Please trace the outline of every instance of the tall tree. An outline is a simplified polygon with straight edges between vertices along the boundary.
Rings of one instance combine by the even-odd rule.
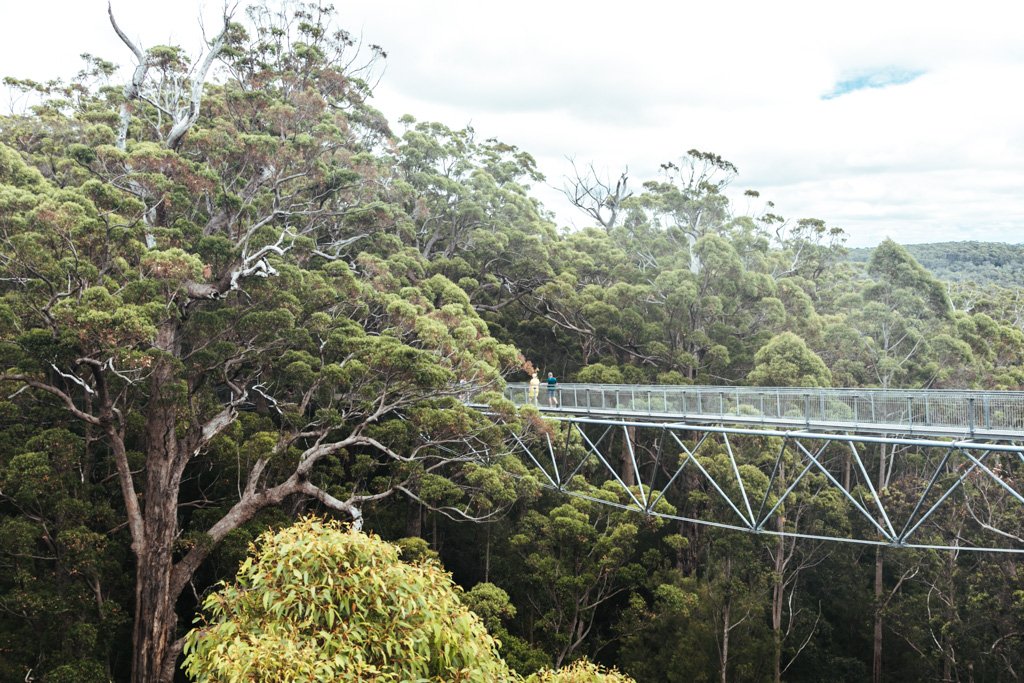
[[[859,294],[851,294],[841,303],[848,311],[846,320],[832,326],[832,339],[842,335],[854,344],[842,344],[843,354],[858,359],[866,375],[860,381],[885,388],[928,385],[940,371],[931,350],[931,340],[942,328],[952,311],[945,288],[902,247],[887,239],[873,253],[866,272],[871,278]],[[884,551],[880,548],[876,550],[874,588],[875,602],[873,665],[873,677],[876,682],[882,679],[882,658],[884,606],[888,601],[885,590]],[[886,491],[894,471],[895,449],[882,444],[878,450],[877,490]]]
[[[568,486],[579,495],[545,513],[533,509],[525,515],[520,531],[509,541],[520,565],[530,570],[516,589],[526,592],[530,609],[530,616],[537,620],[537,626],[557,668],[585,651],[585,646],[598,640],[599,615],[613,601],[630,593],[643,571],[636,555],[636,546],[641,536],[658,528],[661,522],[651,517],[642,528],[633,515],[600,502],[623,505],[629,496],[613,481],[599,488],[587,483],[577,476]],[[662,510],[672,510],[666,503],[659,501]]]
[[[729,201],[723,192],[738,173],[736,166],[717,154],[691,149],[677,163],[673,161],[662,164],[663,180],[644,183],[645,192],[634,205],[645,213],[650,221],[665,231],[672,239],[679,240],[690,249],[689,269],[696,275],[701,271],[701,256],[695,252],[696,244],[703,236],[719,232],[729,218]]]
[[[483,391],[519,362],[515,350],[492,339],[462,290],[440,275],[428,277],[418,256],[397,250],[384,259],[352,248],[375,228],[358,219],[368,183],[378,170],[372,154],[382,129],[377,114],[364,105],[367,85],[349,67],[354,39],[330,26],[330,13],[320,6],[296,5],[291,15],[257,6],[250,11],[248,28],[232,23],[211,49],[226,58],[224,83],[204,86],[201,112],[193,96],[181,136],[145,122],[161,122],[162,104],[145,94],[158,87],[151,68],[143,73],[123,146],[119,141],[123,95],[102,91],[76,108],[57,106],[40,122],[44,131],[78,140],[66,148],[67,183],[58,188],[10,148],[0,145],[0,184],[9,209],[3,212],[0,248],[8,323],[3,330],[7,359],[0,379],[23,411],[36,399],[64,409],[70,430],[91,434],[116,472],[135,569],[132,680],[170,681],[181,645],[176,605],[217,544],[268,507],[306,498],[360,522],[362,505],[398,494],[429,504],[441,481],[471,483],[483,445],[499,437],[487,420],[460,405],[467,388]],[[224,451],[236,453],[233,486],[207,472]],[[483,497],[436,496],[455,514],[470,514]],[[187,72],[178,52],[162,51],[175,75]],[[18,126],[4,127],[8,143],[19,145]],[[24,147],[28,161],[44,160]]]

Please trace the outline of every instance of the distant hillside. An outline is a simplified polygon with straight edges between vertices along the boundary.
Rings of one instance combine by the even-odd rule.
[[[1024,245],[986,242],[963,241],[903,245],[921,264],[942,280],[953,281],[971,281],[981,284],[998,284],[1004,286],[1024,286]],[[851,248],[849,252],[849,261],[866,264],[874,248]]]

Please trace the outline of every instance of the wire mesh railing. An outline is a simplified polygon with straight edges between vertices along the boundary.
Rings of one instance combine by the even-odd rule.
[[[992,438],[1024,439],[1024,392],[947,390],[828,389],[789,387],[756,387],[558,384],[552,392],[543,384],[536,396],[531,396],[529,384],[516,383],[506,386],[505,396],[518,405],[536,404],[540,409],[568,413],[597,413],[641,417],[676,418],[721,422],[900,433],[917,433],[950,436],[986,436]]]

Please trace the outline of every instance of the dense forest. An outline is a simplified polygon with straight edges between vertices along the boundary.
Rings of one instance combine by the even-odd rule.
[[[1024,285],[1024,245],[965,241],[905,245],[905,249],[923,266],[941,280],[955,282],[965,281],[981,285],[996,285],[1019,288]],[[874,248],[849,248],[849,259],[856,263],[868,263]]]
[[[338,653],[357,635],[382,646],[381,661],[424,663],[423,680],[555,680],[544,669],[572,666],[577,680],[615,680],[583,658],[641,681],[1012,681],[1024,674],[1024,581],[1016,555],[896,549],[772,538],[642,517],[616,506],[622,493],[585,467],[569,485],[584,495],[570,498],[543,487],[541,476],[512,451],[511,437],[583,448],[556,424],[503,400],[500,389],[535,369],[566,381],[725,385],[1020,389],[1024,382],[1024,302],[1017,277],[955,278],[930,265],[947,246],[913,252],[889,240],[851,261],[843,231],[818,218],[785,218],[781,206],[741,215],[726,197],[737,167],[712,152],[680,149],[656,178],[633,186],[582,172],[567,180],[567,199],[594,222],[586,230],[559,230],[530,188],[543,180],[528,150],[407,115],[393,127],[372,105],[372,82],[386,51],[360,47],[325,7],[256,5],[226,21],[201,58],[173,46],[137,46],[116,24],[131,70],[88,54],[77,78],[44,82],[6,78],[31,106],[0,124],[0,680],[66,682],[186,680],[181,661],[198,680],[259,680],[241,672],[240,641],[265,654],[261,665],[316,680],[404,680]],[[991,490],[975,508],[958,496],[924,534],[958,537],[958,528],[998,524],[1008,544],[1024,545],[1024,519],[1005,491]],[[821,475],[808,475],[776,518],[777,525],[841,530],[854,523],[848,501],[824,494]],[[919,453],[870,451],[879,493],[895,506],[926,484],[912,466]],[[440,648],[424,653],[380,600],[437,610],[426,622]],[[660,503],[692,519],[718,501],[697,481]],[[968,245],[980,273],[1016,267],[1015,246]],[[336,527],[310,518],[340,521],[397,543],[410,568],[399,571],[394,546],[344,540]],[[296,599],[311,578],[351,590],[352,600]],[[780,447],[769,439],[749,437],[731,446],[750,463]],[[397,621],[383,632],[349,612],[357,601]],[[317,625],[306,644],[273,629],[286,619]],[[479,672],[437,673],[455,660],[487,662]],[[345,545],[337,580],[322,559]],[[702,468],[725,468],[722,453],[700,453]],[[205,642],[189,630],[224,618]],[[465,405],[468,390],[490,410]]]

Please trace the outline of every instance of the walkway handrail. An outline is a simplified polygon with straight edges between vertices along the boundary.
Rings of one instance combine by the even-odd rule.
[[[537,406],[546,412],[640,416],[745,424],[761,424],[789,427],[957,437],[982,437],[992,439],[1024,440],[1024,391],[920,390],[864,388],[740,387],[680,385],[628,385],[559,383],[556,388],[557,406],[549,405],[547,387],[541,385]],[[507,386],[505,396],[519,406],[531,403],[528,383],[514,383]]]

